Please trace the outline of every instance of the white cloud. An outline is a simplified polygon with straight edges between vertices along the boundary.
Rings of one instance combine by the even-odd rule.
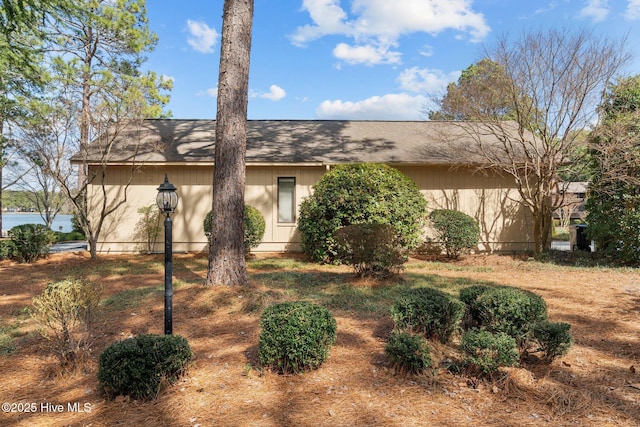
[[[609,2],[608,0],[589,0],[587,5],[580,12],[580,17],[592,19],[595,22],[601,22],[605,20],[610,13]]]
[[[211,28],[204,22],[188,20],[187,25],[190,36],[188,39],[188,44],[197,51],[203,53],[212,53],[214,52],[213,48],[217,42],[219,35],[215,29]]]
[[[283,99],[286,95],[286,91],[280,87],[276,85],[272,85],[270,86],[270,90],[268,93],[258,94],[259,97],[262,98],[268,99],[272,101],[277,101]]]
[[[175,82],[175,78],[172,76],[164,75],[164,74],[160,76],[161,83],[162,82]]]
[[[640,0],[628,0],[628,3],[625,15],[626,18],[630,20],[640,20]]]
[[[452,82],[457,81],[461,73],[460,71],[454,71],[447,74],[439,70],[425,69],[414,67],[409,69],[405,69],[398,78],[401,88],[408,91],[433,95],[437,95],[444,92],[448,84]]]
[[[345,43],[339,43],[333,51],[335,57],[342,60],[347,63],[352,65],[359,64],[371,65],[382,64],[395,64],[400,63],[401,54],[398,52],[390,51],[390,46],[376,46],[372,45],[350,46]]]
[[[211,88],[207,89],[204,91],[199,91],[196,95],[200,97],[205,96],[210,97],[217,98],[218,93],[218,89],[216,86],[215,88]]]
[[[316,110],[316,116],[320,119],[344,119],[367,120],[421,120],[423,118],[421,113],[428,102],[427,98],[421,95],[414,96],[404,93],[398,94],[389,94],[382,96],[375,96],[361,101],[353,102],[338,100],[327,100],[321,103]]]
[[[309,42],[327,35],[342,35],[354,39],[356,46],[346,50],[347,45],[342,43],[334,50],[334,54],[342,54],[341,59],[349,59],[348,63],[371,63],[371,61],[356,61],[359,57],[385,53],[394,54],[390,57],[383,55],[378,60],[384,63],[398,63],[401,55],[397,52],[388,52],[384,47],[395,46],[402,35],[420,32],[436,35],[444,30],[454,30],[468,34],[472,41],[481,41],[491,31],[483,15],[472,10],[470,0],[403,0],[399,2],[391,2],[387,0],[351,0],[351,17],[341,8],[339,0],[303,0],[302,9],[308,11],[314,24],[298,27],[291,39],[296,46],[303,46]]]

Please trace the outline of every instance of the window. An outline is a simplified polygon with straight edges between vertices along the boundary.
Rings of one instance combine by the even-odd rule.
[[[278,177],[278,223],[291,223],[295,222],[295,177]]]

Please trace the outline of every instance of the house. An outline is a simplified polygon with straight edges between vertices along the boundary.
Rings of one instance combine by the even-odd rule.
[[[558,220],[560,226],[565,227],[574,221],[578,220],[585,223],[588,212],[585,210],[586,196],[588,189],[588,182],[560,182],[558,185],[559,192],[563,198],[563,206],[553,212],[553,219]]]
[[[300,238],[296,223],[300,201],[312,193],[312,186],[334,165],[351,162],[381,162],[397,168],[415,182],[428,202],[428,209],[446,208],[460,210],[477,219],[481,229],[480,251],[523,251],[532,249],[531,214],[516,201],[519,197],[512,178],[499,174],[478,172],[477,166],[484,160],[469,135],[470,123],[426,121],[250,120],[247,125],[246,176],[245,203],[259,209],[266,220],[266,231],[263,242],[255,251],[301,251]],[[98,252],[131,252],[139,249],[141,242],[134,234],[140,217],[139,208],[154,204],[156,193],[166,174],[177,189],[180,200],[173,218],[173,247],[175,251],[205,251],[208,244],[202,226],[205,215],[211,208],[214,159],[215,120],[195,120],[157,119],[144,121],[118,131],[108,152],[95,143],[84,157],[76,156],[73,161],[87,164],[89,176],[105,167],[104,184],[95,179],[89,187],[89,204],[94,207],[102,201],[103,190],[111,197],[122,197],[126,188],[127,202],[106,220],[99,241]],[[160,241],[155,247],[161,252],[163,246]]]

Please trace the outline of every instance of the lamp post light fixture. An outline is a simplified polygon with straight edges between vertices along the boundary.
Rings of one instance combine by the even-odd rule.
[[[172,335],[172,299],[173,295],[172,282],[172,221],[170,215],[175,211],[178,201],[178,197],[175,186],[169,182],[167,174],[165,174],[164,182],[157,188],[158,192],[156,199],[157,205],[162,213],[167,214],[164,221],[165,237],[164,262],[165,266],[164,289],[164,330],[165,335]]]

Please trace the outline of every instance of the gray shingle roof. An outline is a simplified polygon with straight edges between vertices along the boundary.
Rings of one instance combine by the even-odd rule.
[[[472,122],[405,121],[275,120],[248,120],[246,164],[259,163],[316,163],[331,164],[362,161],[387,163],[448,165],[483,162],[483,157],[478,151],[474,139],[477,132],[469,132],[478,126]],[[172,163],[197,162],[214,163],[215,120],[156,119],[146,120],[135,126],[130,126],[120,131],[109,153],[108,162],[113,163],[141,162],[150,163]],[[90,162],[100,162],[103,157],[98,144],[93,143],[85,159]],[[497,140],[493,135],[488,134],[481,137],[489,142]],[[82,161],[82,156],[75,155],[73,161]]]

